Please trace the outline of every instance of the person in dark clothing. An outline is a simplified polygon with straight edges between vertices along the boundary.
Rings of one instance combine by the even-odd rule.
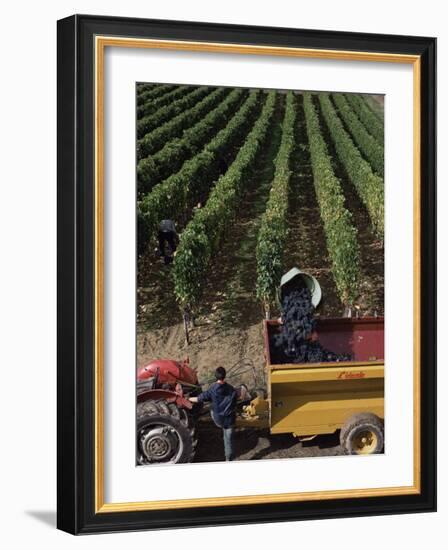
[[[223,436],[225,456],[226,461],[233,461],[233,435],[236,417],[236,412],[237,392],[234,387],[225,381],[226,373],[224,367],[218,367],[215,372],[216,382],[206,391],[195,397],[190,397],[191,402],[196,403],[211,402],[212,407],[211,414],[213,420],[217,426],[223,430]]]
[[[170,248],[173,255],[176,250],[177,245],[179,239],[176,230],[175,223],[171,220],[167,219],[161,221],[159,225],[158,237],[159,245],[159,251],[160,255],[165,257],[165,261],[167,259],[166,248],[167,242]]]

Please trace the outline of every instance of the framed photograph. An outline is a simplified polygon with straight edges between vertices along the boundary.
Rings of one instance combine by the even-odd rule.
[[[434,511],[436,507],[436,374],[435,112],[436,40],[431,38],[75,15],[58,22],[58,528],[74,534]]]

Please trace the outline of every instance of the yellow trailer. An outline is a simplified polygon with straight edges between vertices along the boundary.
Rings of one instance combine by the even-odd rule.
[[[318,321],[317,328],[320,343],[325,347],[339,354],[350,354],[352,360],[342,362],[277,364],[271,350],[271,343],[280,326],[279,321],[265,321],[263,326],[267,377],[267,396],[262,392],[244,408],[243,414],[237,420],[237,426],[269,427],[272,434],[289,433],[303,439],[310,439],[316,435],[332,433],[340,429],[341,446],[350,454],[366,454],[383,452],[384,442],[384,318],[342,318],[338,319],[323,319]]]

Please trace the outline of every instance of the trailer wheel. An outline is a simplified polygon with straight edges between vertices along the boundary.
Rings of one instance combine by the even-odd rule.
[[[342,447],[347,454],[373,454],[382,453],[384,446],[384,423],[379,417],[371,413],[363,413],[352,416],[346,423],[341,430],[340,435],[340,443]]]
[[[156,463],[183,463],[192,462],[197,444],[196,431],[191,417],[187,410],[178,407],[173,403],[168,403],[163,400],[148,400],[137,405],[137,463],[141,465]]]

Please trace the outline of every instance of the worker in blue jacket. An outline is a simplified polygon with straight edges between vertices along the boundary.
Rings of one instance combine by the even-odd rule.
[[[226,370],[222,367],[218,367],[215,372],[216,382],[211,385],[209,389],[198,396],[189,398],[191,402],[196,403],[211,402],[212,407],[211,414],[213,420],[217,426],[223,430],[223,436],[225,456],[226,461],[233,461],[233,435],[236,417],[237,392],[234,387],[225,381],[226,375]]]

